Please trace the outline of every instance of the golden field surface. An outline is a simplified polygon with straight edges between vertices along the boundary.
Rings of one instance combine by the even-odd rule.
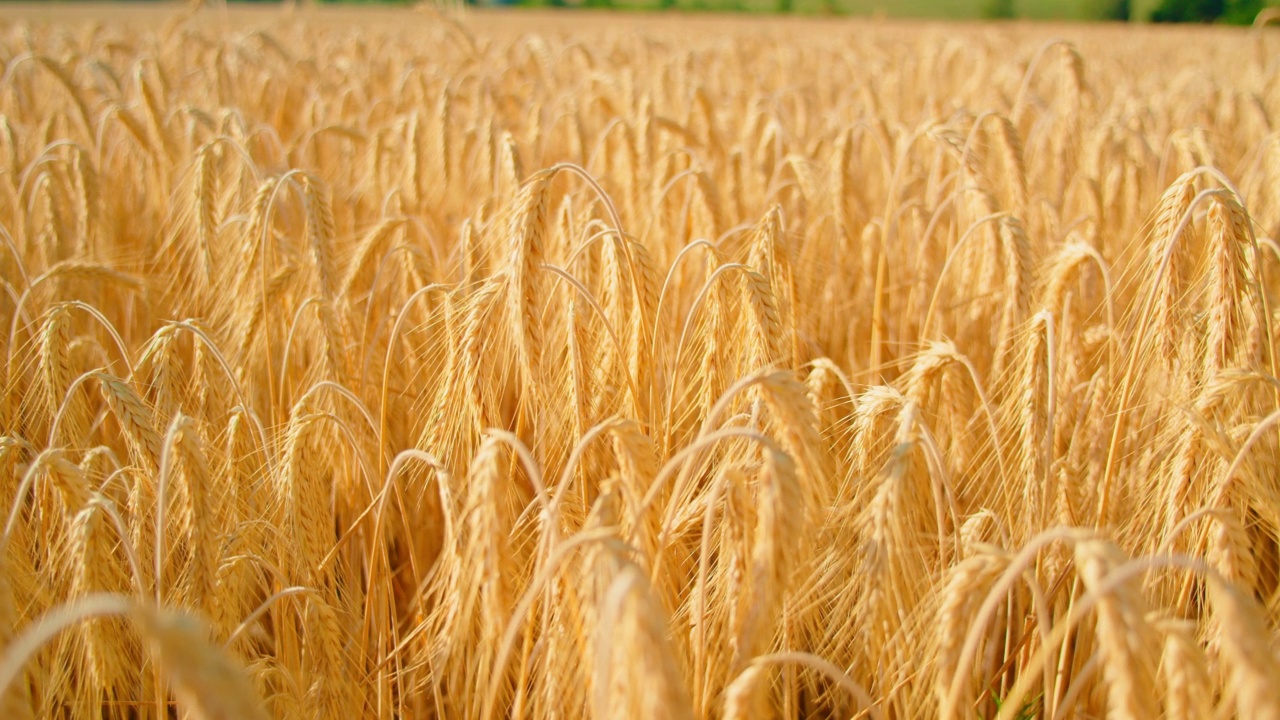
[[[0,521],[0,718],[1130,718],[1280,718],[1280,308],[1280,38],[1268,31],[485,12],[7,5],[0,19]]]

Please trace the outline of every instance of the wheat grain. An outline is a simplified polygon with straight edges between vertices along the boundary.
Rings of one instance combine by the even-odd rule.
[[[0,322],[7,323],[0,421],[2,715],[18,717],[717,717],[1269,717],[1280,705],[1274,651],[1280,596],[1277,340],[1277,134],[1268,36],[1145,28],[989,26],[810,25],[721,18],[690,24],[640,17],[626,31],[566,14],[553,19],[423,8],[409,16],[299,6],[274,19],[232,7],[126,24],[105,8],[67,10],[103,18],[79,31],[65,18],[0,31]],[[208,621],[208,631],[172,613],[177,606]]]

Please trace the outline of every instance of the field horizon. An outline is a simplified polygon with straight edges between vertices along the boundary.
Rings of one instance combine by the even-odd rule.
[[[975,16],[958,18],[922,13],[908,16],[871,12],[853,12],[831,16],[818,13],[778,13],[687,8],[665,10],[623,6],[610,8],[580,7],[505,7],[474,5],[449,6],[442,4],[437,7],[455,17],[481,20],[499,30],[543,30],[571,23],[576,27],[627,24],[642,27],[685,21],[695,24],[717,24],[721,27],[756,26],[777,23],[829,29],[847,24],[957,25],[961,27],[988,26],[1090,27],[1143,32],[1250,32],[1247,26],[1215,24],[1159,24],[1139,21],[1127,22],[1092,21],[1084,18],[1047,18],[1025,17],[994,20]],[[233,25],[258,26],[287,17],[315,22],[404,29],[403,19],[416,18],[423,23],[431,15],[412,5],[382,4],[290,4],[286,2],[231,2],[202,8],[203,23],[230,20]],[[5,0],[1,4],[8,22],[79,24],[94,22],[130,22],[152,27],[188,10],[190,3],[180,0]]]

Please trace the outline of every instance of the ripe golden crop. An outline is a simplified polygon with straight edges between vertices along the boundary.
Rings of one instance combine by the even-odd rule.
[[[1280,315],[1280,40],[1260,30],[906,24],[317,10],[222,10],[0,24],[0,332],[4,332],[0,434],[0,717],[96,718],[201,718],[550,718],[969,717],[1280,718],[1275,622],[1280,619]]]

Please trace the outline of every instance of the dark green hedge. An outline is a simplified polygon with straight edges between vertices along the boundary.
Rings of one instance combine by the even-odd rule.
[[[1224,22],[1236,24],[1251,24],[1259,12],[1269,4],[1264,0],[1163,0],[1152,14],[1152,20],[1158,22]]]

